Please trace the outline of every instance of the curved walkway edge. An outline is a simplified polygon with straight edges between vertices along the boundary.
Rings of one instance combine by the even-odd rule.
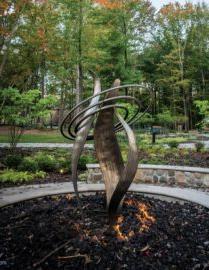
[[[64,182],[62,183],[55,183],[35,185],[28,185],[17,187],[8,188],[4,188],[0,190],[0,208],[15,203],[31,199],[42,197],[49,195],[54,195],[70,193],[74,192],[73,185],[69,182]],[[128,191],[130,191],[148,194],[164,196],[174,198],[199,204],[205,207],[209,208],[209,193],[204,192],[193,189],[172,187],[168,187],[152,185],[138,184],[132,184]],[[104,191],[104,184],[88,184],[81,182],[78,184],[79,192],[87,192]]]
[[[67,143],[17,143],[17,148],[33,149],[38,148],[38,149],[40,148],[57,149],[55,148],[71,149],[73,148],[73,144]],[[9,148],[10,146],[10,144],[8,143],[0,143],[0,148]],[[84,147],[86,149],[94,149],[94,145],[92,144],[85,144]]]

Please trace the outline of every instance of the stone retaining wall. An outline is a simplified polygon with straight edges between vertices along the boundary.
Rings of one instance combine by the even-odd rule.
[[[136,176],[134,180],[135,183],[160,184],[171,185],[175,185],[185,187],[209,187],[209,169],[194,167],[173,166],[159,165],[149,165],[139,164]],[[102,175],[98,164],[87,164],[88,171],[88,175],[87,182],[90,183],[102,183]]]

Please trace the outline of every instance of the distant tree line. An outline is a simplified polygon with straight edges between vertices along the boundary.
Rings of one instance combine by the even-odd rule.
[[[104,87],[109,87],[115,78],[120,78],[123,84],[128,83],[137,83],[145,85],[152,91],[153,97],[152,106],[146,118],[149,123],[166,123],[172,128],[177,129],[178,125],[182,125],[185,130],[192,129],[206,117],[200,109],[204,101],[209,99],[209,8],[206,3],[193,4],[189,3],[185,4],[176,3],[165,5],[157,12],[149,0],[17,0],[19,1],[5,0],[0,2],[0,91],[13,88],[18,89],[21,94],[33,89],[40,89],[40,99],[52,94],[58,98],[59,122],[63,118],[64,110],[69,109],[84,98],[91,94],[93,85],[92,72],[100,77]],[[5,102],[3,93],[1,94],[0,107],[4,106]],[[141,99],[140,94],[136,96]]]

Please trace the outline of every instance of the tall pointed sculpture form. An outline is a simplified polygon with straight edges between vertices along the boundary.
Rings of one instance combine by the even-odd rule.
[[[78,179],[77,170],[79,158],[83,150],[86,140],[90,140],[94,139],[96,153],[100,166],[105,184],[107,207],[110,221],[113,222],[122,203],[124,195],[128,190],[136,174],[138,163],[138,154],[135,136],[129,125],[132,124],[142,116],[140,113],[140,104],[138,100],[131,96],[123,95],[119,96],[119,90],[131,87],[134,88],[142,87],[139,85],[130,85],[120,86],[120,80],[115,80],[113,87],[104,91],[101,91],[100,79],[95,79],[94,88],[94,95],[75,106],[64,119],[61,125],[61,133],[67,138],[75,141],[72,156],[72,177],[76,196],[79,198],[77,183]],[[115,132],[125,130],[129,145],[127,163],[124,164]],[[119,102],[124,101],[137,105],[137,109],[133,116],[129,117],[128,109]],[[96,118],[96,122],[93,134],[90,134],[95,116]],[[116,109],[123,109],[125,113],[124,119]],[[115,117],[118,119],[118,123],[114,124]],[[83,107],[87,104],[86,108]],[[76,112],[80,109],[79,113]]]

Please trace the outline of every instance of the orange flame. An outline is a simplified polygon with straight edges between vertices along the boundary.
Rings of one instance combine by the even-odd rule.
[[[149,214],[149,210],[147,205],[143,203],[137,202],[139,201],[132,199],[130,199],[124,202],[127,204],[127,205],[136,207],[138,211],[135,215],[136,219],[139,221],[140,225],[139,232],[143,232],[148,230],[151,225],[155,222],[155,218]],[[119,240],[123,240],[127,241],[129,238],[133,237],[135,233],[134,232],[133,230],[129,232],[127,236],[122,233],[121,229],[121,225],[123,222],[124,218],[123,216],[119,216],[116,223],[113,227],[117,235],[117,237]]]
[[[123,216],[119,216],[117,219],[117,221],[115,225],[114,224],[113,228],[115,231],[117,235],[117,238],[120,240],[128,240],[128,237],[123,235],[123,234],[120,229],[120,225],[121,225],[124,219]]]
[[[145,204],[139,203],[137,201],[137,208],[139,209],[140,213],[138,214],[136,214],[137,219],[141,222],[142,226],[141,224],[140,232],[147,231],[149,229],[150,225],[151,224],[155,222],[155,218],[153,216],[149,215],[148,208]]]
[[[68,194],[64,197],[69,201],[71,201],[73,198],[74,197],[70,194]]]

